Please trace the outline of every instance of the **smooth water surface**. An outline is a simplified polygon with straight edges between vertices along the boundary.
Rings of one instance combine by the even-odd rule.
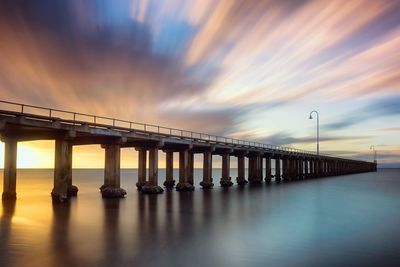
[[[216,178],[214,190],[204,191],[198,185],[202,170],[196,170],[196,192],[165,191],[162,195],[150,196],[139,194],[135,188],[137,170],[122,170],[122,186],[129,192],[125,199],[110,200],[102,199],[98,189],[103,179],[103,170],[73,170],[74,184],[80,188],[77,198],[71,199],[70,203],[53,204],[50,197],[53,170],[18,170],[17,202],[2,202],[0,209],[0,266],[150,266],[354,266],[400,266],[400,170],[381,170],[377,173],[369,173],[288,183],[240,187],[236,185],[227,189],[220,188]],[[220,170],[214,170],[214,177],[220,177]],[[165,176],[165,171],[160,169],[160,177]]]

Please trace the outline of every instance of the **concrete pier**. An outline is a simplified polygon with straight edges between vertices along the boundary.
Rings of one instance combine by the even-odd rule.
[[[228,187],[233,185],[233,182],[231,181],[230,172],[230,156],[228,153],[224,153],[223,155],[222,153],[222,176],[220,181],[220,185],[224,187]]]
[[[176,186],[176,190],[179,191],[192,191],[194,190],[194,186],[188,182],[189,170],[189,152],[188,148],[183,150],[179,151],[179,181],[177,185]]]
[[[163,192],[164,191],[158,184],[158,148],[150,148],[149,151],[149,167],[148,174],[149,178],[147,182],[142,186],[141,191],[142,193],[149,194],[158,194]]]
[[[2,200],[16,200],[16,179],[17,157],[17,140],[12,138],[7,138],[1,141],[5,141],[4,160],[4,170],[3,187]]]
[[[245,178],[245,156],[243,155],[239,155],[237,156],[238,164],[238,175],[236,179],[237,184],[240,185],[244,185],[248,183],[248,182]]]
[[[122,198],[126,195],[126,191],[120,187],[120,145],[116,144],[109,144],[107,145],[102,145],[105,151],[105,159],[104,180],[104,184],[100,188],[103,198]]]
[[[136,148],[136,149],[138,152],[138,180],[136,184],[137,189],[139,190],[143,189],[142,188],[146,183],[146,172],[147,150],[144,148]]]
[[[164,186],[169,189],[173,188],[175,185],[175,181],[173,178],[173,152],[171,151],[166,151],[166,179],[164,183]]]
[[[199,185],[201,185],[203,189],[209,189],[213,187],[214,186],[212,176],[212,153],[211,151],[207,151],[203,153],[203,178]]]
[[[20,110],[0,110],[0,138],[5,144],[3,199],[16,199],[16,178],[17,146],[18,142],[40,140],[55,140],[55,157],[54,186],[50,196],[56,201],[63,201],[72,196],[77,194],[78,188],[72,184],[72,167],[73,147],[80,145],[101,145],[105,150],[104,184],[100,187],[103,197],[125,197],[126,191],[120,188],[120,148],[134,149],[138,150],[138,179],[136,186],[142,193],[161,193],[163,189],[158,184],[158,154],[160,150],[166,152],[166,179],[163,185],[168,188],[173,188],[175,183],[173,175],[173,152],[179,152],[179,181],[176,187],[177,191],[194,191],[194,153],[203,153],[203,179],[200,185],[204,188],[213,188],[212,167],[213,154],[222,156],[222,169],[221,186],[229,186],[233,185],[230,175],[230,156],[236,156],[238,163],[238,175],[236,179],[238,184],[242,185],[247,183],[245,176],[245,157],[248,157],[248,179],[250,183],[257,184],[271,181],[271,159],[275,159],[275,181],[280,182],[282,178],[286,181],[315,177],[324,177],[373,171],[377,171],[377,163],[336,157],[328,155],[319,155],[301,150],[270,146],[254,142],[193,132],[102,117],[80,114],[88,117],[82,122],[75,116],[79,113],[64,111],[57,111],[64,114],[64,118],[52,116],[54,110],[47,109],[49,115],[44,115],[46,108],[30,106],[29,110],[40,109],[40,114],[26,113],[25,105],[2,101],[1,102],[13,105]],[[146,173],[147,161],[147,151],[149,151],[148,173]],[[104,122],[99,123],[98,117]],[[265,159],[265,174],[263,169]]]

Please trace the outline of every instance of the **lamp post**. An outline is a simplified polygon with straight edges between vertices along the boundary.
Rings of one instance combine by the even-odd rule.
[[[313,119],[312,114],[314,113],[316,114],[317,122],[317,155],[319,155],[319,113],[316,111],[314,110],[310,112],[310,114],[309,119]]]
[[[374,163],[377,163],[377,153],[374,145],[371,145],[370,148],[370,150],[373,150],[373,153]]]

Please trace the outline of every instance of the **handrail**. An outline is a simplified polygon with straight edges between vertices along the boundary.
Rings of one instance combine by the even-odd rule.
[[[53,115],[56,113],[60,113],[72,115],[71,121],[75,124],[84,122],[91,123],[98,125],[117,127],[117,124],[123,123],[130,126],[126,127],[118,126],[118,128],[123,128],[131,130],[139,130],[144,132],[162,134],[178,137],[182,137],[205,141],[211,141],[229,144],[236,144],[250,147],[268,149],[268,150],[293,153],[307,155],[317,156],[317,153],[310,151],[294,148],[262,143],[253,141],[244,140],[198,132],[156,125],[152,124],[148,124],[113,118],[95,115],[69,111],[26,104],[23,104],[4,100],[0,100],[0,103],[16,106],[18,108],[17,112],[21,114],[30,115],[43,116],[52,119],[59,119]],[[42,115],[26,112],[27,108],[41,110],[45,111],[46,115]],[[77,120],[79,116],[90,118],[90,121],[86,121]],[[337,157],[329,154],[321,154],[318,156]],[[143,126],[143,130],[132,127],[135,125]],[[110,123],[99,123],[99,120],[105,120]],[[354,160],[349,158],[341,157],[339,158]],[[151,131],[152,128],[157,130],[155,131]],[[175,132],[179,134],[174,134]]]

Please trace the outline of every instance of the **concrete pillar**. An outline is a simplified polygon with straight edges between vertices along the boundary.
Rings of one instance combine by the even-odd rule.
[[[295,158],[291,158],[291,170],[290,168],[291,172],[291,176],[290,177],[292,181],[297,179],[297,159]]]
[[[249,182],[252,184],[260,184],[262,181],[262,164],[261,157],[257,155],[257,156],[250,157],[252,158],[252,178],[251,180],[249,176]]]
[[[281,171],[280,166],[281,166],[280,162],[281,162],[279,157],[278,156],[275,160],[275,180],[276,182],[280,182],[281,180]]]
[[[136,148],[136,149],[138,152],[138,180],[136,184],[137,189],[140,190],[142,189],[142,185],[143,187],[146,183],[146,174],[147,150],[144,148]]]
[[[255,170],[254,165],[254,158],[253,156],[249,156],[248,159],[248,178],[249,182],[255,179],[254,168]]]
[[[78,187],[72,184],[72,165],[73,151],[73,147],[71,143],[68,143],[69,147],[68,149],[69,151],[68,156],[67,167],[68,171],[68,175],[67,179],[68,183],[67,195],[68,197],[77,196],[78,191]]]
[[[267,182],[271,182],[271,176],[272,178],[271,171],[271,159],[270,157],[266,157],[265,175],[265,181]]]
[[[259,158],[258,163],[259,164],[257,176],[259,182],[261,183],[263,180],[264,158],[261,156],[257,157]]]
[[[165,187],[170,189],[174,187],[175,185],[175,181],[173,178],[173,152],[171,151],[166,151],[166,179],[164,183],[164,185]]]
[[[288,171],[287,164],[288,166],[287,159],[288,158],[282,158],[282,177],[285,181],[286,180],[288,175]]]
[[[186,149],[179,152],[179,181],[177,185],[176,186],[176,190],[179,191],[192,191],[194,190],[194,186],[188,182],[189,168],[189,153],[188,149]]]
[[[163,192],[164,191],[158,184],[158,148],[150,148],[149,151],[149,166],[148,175],[149,179],[146,183],[146,184],[142,186],[141,192],[148,194],[158,194]]]
[[[257,178],[256,174],[257,170],[256,164],[257,165],[256,161],[256,157],[255,156],[251,156],[250,158],[249,156],[249,178],[248,176],[249,183],[254,183],[254,182]]]
[[[194,184],[194,153],[193,153],[189,151],[188,158],[189,169],[188,176],[188,183],[192,184],[193,186]]]
[[[101,146],[105,149],[105,162],[104,179],[104,183],[100,188],[103,198],[121,198],[126,195],[126,191],[120,187],[120,145],[116,144],[109,144]]]
[[[224,187],[228,187],[233,185],[233,182],[231,181],[230,172],[230,156],[228,153],[224,153],[222,156],[222,177],[220,181],[220,185]]]
[[[304,162],[303,158],[299,158],[299,179],[304,179]]]
[[[213,187],[214,186],[212,176],[212,153],[211,151],[207,151],[203,153],[203,179],[200,183],[203,189],[208,189]]]
[[[307,158],[305,158],[304,163],[304,177],[305,179],[309,178],[310,174],[309,176],[309,162]]]
[[[248,183],[248,182],[245,178],[245,159],[244,155],[239,155],[237,156],[238,162],[238,176],[236,180],[239,185],[244,185]]]
[[[288,181],[292,180],[293,176],[293,159],[291,158],[287,158],[286,163],[287,161],[287,170],[286,168],[287,176],[285,178],[286,181]]]
[[[51,194],[53,201],[61,202],[65,201],[68,197],[68,192],[69,174],[70,176],[69,167],[69,162],[71,151],[70,152],[71,147],[67,140],[60,139],[56,139],[55,144],[55,156],[54,179],[54,185]]]
[[[16,172],[17,164],[16,166],[17,158],[17,140],[9,138],[4,140],[5,144],[4,157],[4,168],[3,187],[2,200],[16,200]]]
[[[317,160],[313,159],[309,162],[312,163],[312,177],[315,178],[317,177],[317,170],[316,161]]]

